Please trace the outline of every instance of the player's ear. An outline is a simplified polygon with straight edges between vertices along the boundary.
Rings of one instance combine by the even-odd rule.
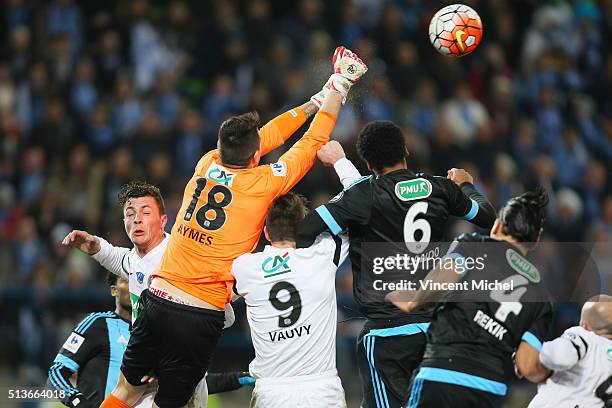
[[[168,220],[168,218],[166,214],[164,214],[160,217],[161,225],[161,229],[164,230]]]
[[[265,238],[270,242],[271,242],[269,235],[268,230],[266,226],[264,226],[264,230],[263,228]]]
[[[502,223],[500,219],[498,217],[495,221],[490,233],[490,237],[491,235],[492,237],[501,233],[502,225]]]
[[[253,167],[258,166],[261,158],[261,153],[259,149],[253,154],[253,160],[252,158],[253,166]]]
[[[114,297],[118,296],[118,289],[116,285],[111,285],[111,295]]]
[[[373,172],[372,167],[368,161],[367,160],[365,161],[367,169],[372,172],[372,170]]]

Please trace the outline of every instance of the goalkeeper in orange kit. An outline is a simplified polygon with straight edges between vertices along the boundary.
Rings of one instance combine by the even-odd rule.
[[[194,174],[186,186],[182,203],[167,248],[148,290],[143,292],[138,308],[138,317],[134,323],[130,340],[125,352],[117,387],[107,397],[101,407],[126,407],[137,401],[152,374],[160,382],[154,405],[161,407],[180,407],[186,404],[206,371],[223,326],[225,304],[230,301],[233,278],[230,272],[233,259],[254,249],[261,233],[269,206],[275,198],[288,192],[308,171],[315,161],[317,152],[328,140],[335,125],[337,114],[350,89],[367,70],[366,65],[350,50],[338,47],[332,59],[334,72],[321,91],[312,97],[310,101],[277,117],[260,129],[258,114],[250,113],[232,117],[223,122],[219,130],[218,148],[205,154],[196,165]],[[285,142],[318,109],[309,129],[277,162],[270,165],[259,165],[260,158]]]

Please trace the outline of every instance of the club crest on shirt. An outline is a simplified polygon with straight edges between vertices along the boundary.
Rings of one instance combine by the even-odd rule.
[[[211,163],[209,167],[206,172],[206,178],[228,186],[232,186],[233,181],[236,174],[231,172],[227,169],[215,163]]]
[[[262,269],[264,273],[264,278],[275,276],[291,272],[291,269],[288,263],[290,259],[289,253],[287,252],[281,256],[277,255],[272,257],[269,257],[264,260],[262,264]]]
[[[140,272],[136,272],[136,278],[138,283],[141,284],[144,282],[144,273]]]

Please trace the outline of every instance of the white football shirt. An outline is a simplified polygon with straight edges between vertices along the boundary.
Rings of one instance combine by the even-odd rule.
[[[242,255],[234,261],[232,272],[236,280],[236,292],[245,298],[248,320],[256,356],[249,366],[250,374],[255,378],[288,377],[317,374],[336,369],[336,336],[337,312],[335,286],[335,274],[338,266],[346,259],[348,251],[348,238],[344,235],[334,238],[328,232],[320,235],[311,247],[297,249],[266,246],[263,252]]]
[[[538,386],[538,391],[528,408],[557,408],[561,407],[584,408],[600,408],[604,406],[604,401],[596,396],[597,392],[611,392],[604,384],[612,375],[612,340],[598,335],[578,326],[567,329],[563,335],[552,341],[544,343],[540,352],[540,360],[543,365],[554,371],[553,375],[542,384]]]
[[[93,258],[109,271],[128,280],[129,286],[130,297],[132,305],[132,320],[134,321],[137,315],[137,310],[138,302],[143,290],[148,288],[151,278],[151,274],[156,270],[159,265],[168,243],[170,235],[166,233],[164,239],[154,248],[141,258],[137,252],[136,247],[131,248],[117,247],[113,246],[104,239],[99,237],[101,248],[99,252],[93,255]]]

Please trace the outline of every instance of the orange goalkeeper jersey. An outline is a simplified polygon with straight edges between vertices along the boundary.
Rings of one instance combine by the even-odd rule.
[[[236,169],[223,166],[220,162],[218,149],[205,154],[197,164],[194,174],[185,188],[182,205],[177,216],[167,247],[158,269],[152,276],[159,276],[178,288],[220,308],[230,301],[233,278],[230,273],[232,262],[239,256],[254,249],[258,242],[270,204],[277,197],[289,191],[308,171],[314,163],[318,149],[327,142],[335,124],[335,116],[326,112],[319,112],[302,138],[297,142],[275,163],[247,169]],[[287,112],[274,119],[260,130],[260,148],[262,156],[284,143],[306,120],[304,112],[298,108]]]

